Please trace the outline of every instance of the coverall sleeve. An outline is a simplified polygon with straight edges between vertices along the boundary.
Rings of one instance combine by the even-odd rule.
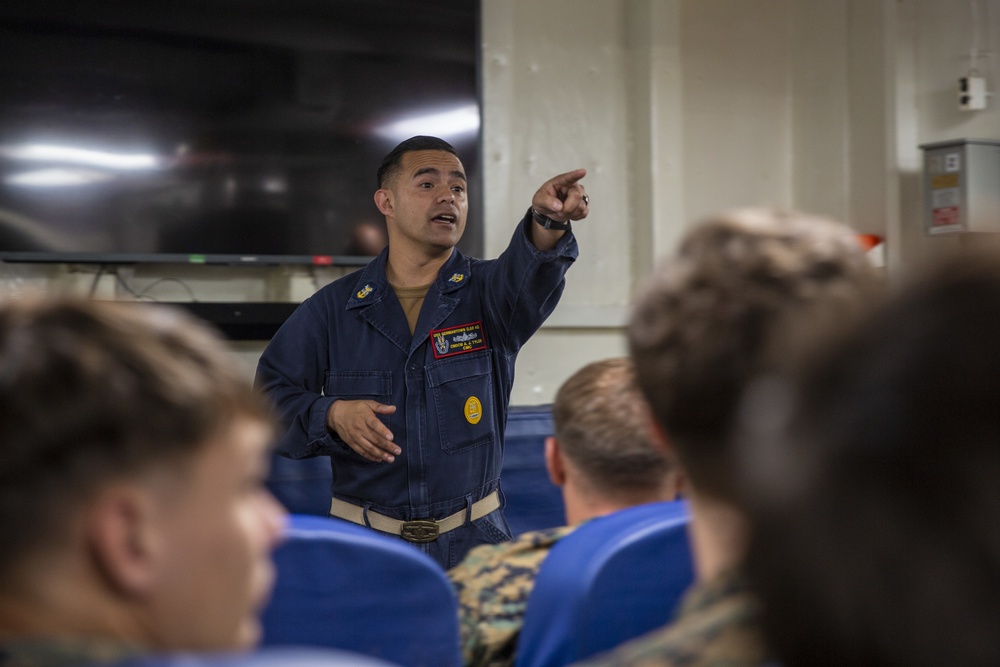
[[[572,232],[566,233],[553,250],[539,251],[532,243],[528,234],[528,225],[534,224],[529,212],[518,225],[506,250],[489,266],[485,282],[486,300],[495,332],[499,332],[506,350],[517,351],[533,335],[557,305],[565,286],[565,274],[578,255],[578,244]]]
[[[334,441],[326,426],[326,413],[336,397],[323,394],[325,373],[329,363],[328,314],[316,305],[314,296],[303,303],[280,328],[267,346],[258,363],[254,385],[266,393],[274,403],[286,431],[277,444],[277,452],[294,459],[309,457],[329,453]]]

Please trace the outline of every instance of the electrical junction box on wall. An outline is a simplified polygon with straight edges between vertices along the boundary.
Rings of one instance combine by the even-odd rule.
[[[960,139],[920,145],[924,152],[924,181],[925,225],[928,235],[957,232],[1000,232],[1000,140]]]
[[[969,76],[960,79],[959,92],[959,97],[960,109],[965,111],[978,110],[984,110],[987,106],[986,79],[976,76]]]

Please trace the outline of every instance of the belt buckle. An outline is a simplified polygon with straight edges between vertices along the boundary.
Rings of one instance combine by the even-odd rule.
[[[401,529],[401,536],[404,540],[415,543],[424,543],[433,541],[437,539],[440,533],[439,525],[434,520],[415,520],[403,522]]]

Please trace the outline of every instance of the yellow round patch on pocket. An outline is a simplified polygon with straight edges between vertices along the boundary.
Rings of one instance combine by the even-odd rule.
[[[470,396],[465,403],[464,410],[465,417],[468,422],[473,425],[478,424],[482,416],[482,405],[478,398],[474,396]]]

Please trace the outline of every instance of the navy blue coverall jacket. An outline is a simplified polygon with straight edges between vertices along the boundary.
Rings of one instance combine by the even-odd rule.
[[[495,260],[470,259],[455,249],[426,295],[413,336],[402,309],[386,277],[387,249],[367,266],[328,285],[302,303],[269,343],[258,364],[257,385],[269,393],[288,426],[277,451],[293,459],[326,454],[332,459],[332,495],[399,520],[440,519],[470,506],[499,487],[505,426],[517,352],[554,309],[564,289],[564,274],[577,256],[578,246],[571,232],[564,235],[553,251],[536,250],[528,236],[529,215],[520,222],[507,249]],[[327,429],[326,416],[331,403],[339,399],[369,399],[398,407],[393,415],[379,415],[402,451],[392,463],[367,461]],[[500,510],[419,545],[445,568],[455,565],[472,546],[508,540],[511,532]]]

